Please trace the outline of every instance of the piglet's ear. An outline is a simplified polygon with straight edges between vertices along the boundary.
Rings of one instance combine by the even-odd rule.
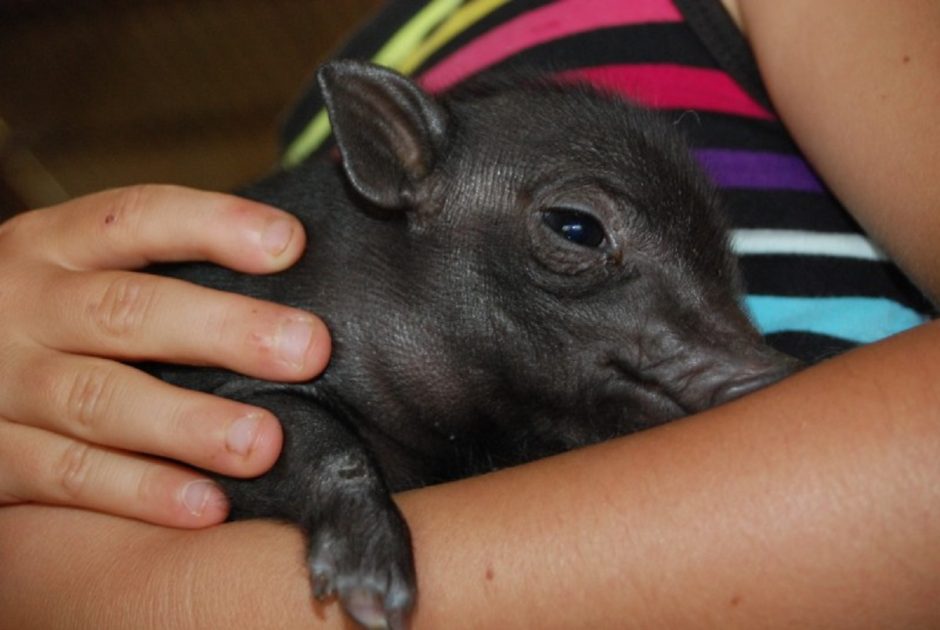
[[[368,200],[384,208],[399,208],[407,205],[414,197],[416,186],[433,168],[436,153],[443,144],[446,123],[444,111],[412,81],[388,69],[362,62],[342,60],[323,65],[317,75],[346,172],[354,188]]]

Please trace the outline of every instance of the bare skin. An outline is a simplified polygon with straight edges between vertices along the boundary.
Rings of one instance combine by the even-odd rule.
[[[195,471],[138,454],[165,456],[200,467],[239,476],[257,475],[271,466],[280,451],[281,431],[276,419],[265,410],[169,386],[117,360],[150,359],[218,365],[264,377],[291,380],[309,378],[322,370],[329,354],[329,337],[322,322],[311,314],[234,295],[226,295],[171,280],[125,271],[151,263],[203,258],[252,273],[271,273],[296,261],[306,242],[299,221],[283,212],[233,197],[169,187],[149,186],[105,192],[16,217],[0,226],[0,318],[4,331],[0,343],[0,505],[34,502],[79,506],[174,526],[191,527],[217,523],[226,516],[223,494]]]
[[[940,160],[940,78],[940,4],[927,0],[912,0],[888,5],[877,0],[836,0],[823,3],[806,0],[778,3],[761,0],[728,0],[750,42],[775,105],[788,128],[823,178],[852,214],[933,301],[940,304],[940,219],[940,180],[936,175]]]
[[[740,401],[663,428],[497,474],[408,493],[397,498],[414,530],[421,594],[414,622],[417,628],[686,627],[940,627],[940,467],[940,324],[934,323],[845,355]],[[934,178],[940,135],[935,113],[940,94],[940,10],[928,0],[902,3],[740,0],[730,4],[753,45],[781,116],[831,187],[930,297],[940,297],[940,269],[933,244],[940,229],[940,190]],[[260,522],[230,524],[202,531],[168,529],[118,517],[65,508],[23,505],[0,509],[0,609],[13,627],[312,627],[344,627],[335,607],[311,603],[299,535],[284,525]],[[101,344],[84,352],[104,355]]]
[[[405,494],[398,499],[414,531],[421,593],[415,628],[810,627],[842,628],[935,627],[940,623],[940,431],[940,402],[934,385],[940,378],[940,363],[926,360],[940,349],[940,325],[931,325],[821,365],[758,394],[674,425],[496,474]],[[288,526],[264,522],[233,523],[205,531],[172,530],[96,514],[30,506],[0,510],[2,577],[17,589],[0,589],[0,609],[21,615],[7,618],[14,627],[176,628],[225,627],[344,627],[335,605],[318,606],[310,596],[300,536]],[[78,584],[84,585],[77,598],[59,598]],[[915,378],[904,365],[923,366]]]

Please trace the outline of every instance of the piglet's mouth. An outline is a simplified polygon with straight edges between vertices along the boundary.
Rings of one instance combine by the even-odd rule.
[[[690,415],[694,410],[686,407],[662,384],[657,381],[639,374],[635,368],[623,362],[614,360],[610,362],[610,366],[616,373],[616,395],[624,397],[630,422],[638,425],[653,426],[660,423]]]

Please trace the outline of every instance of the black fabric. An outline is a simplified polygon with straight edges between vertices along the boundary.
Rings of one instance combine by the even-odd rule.
[[[673,0],[674,5],[682,12],[688,25],[695,31],[701,41],[727,73],[733,77],[755,100],[768,109],[772,109],[772,104],[761,77],[758,67],[751,50],[731,17],[720,2],[697,0]]]

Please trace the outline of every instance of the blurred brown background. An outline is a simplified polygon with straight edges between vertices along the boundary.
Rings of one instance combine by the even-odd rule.
[[[381,0],[0,0],[0,218],[26,208],[39,207],[103,188],[139,182],[169,182],[226,191],[262,174],[275,162],[278,120],[319,63]]]

